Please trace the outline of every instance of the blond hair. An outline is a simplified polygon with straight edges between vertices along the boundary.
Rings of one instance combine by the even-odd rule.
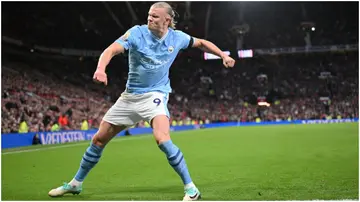
[[[166,9],[168,14],[170,15],[171,19],[171,21],[169,27],[173,29],[177,28],[176,27],[176,23],[177,23],[174,18],[175,16],[175,11],[173,9],[168,3],[164,2],[156,2],[158,3],[154,3],[151,7],[160,8],[164,8]]]

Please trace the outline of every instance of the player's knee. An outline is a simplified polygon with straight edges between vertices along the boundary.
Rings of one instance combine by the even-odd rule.
[[[104,148],[106,144],[106,142],[101,138],[99,138],[101,137],[97,134],[96,133],[92,139],[92,142],[93,144],[98,146]]]
[[[151,121],[153,129],[153,133],[157,144],[160,144],[169,140],[170,140],[170,129],[169,120],[167,116],[163,115],[158,115],[160,116],[157,116]]]
[[[170,135],[168,131],[158,130],[159,129],[154,129],[153,131],[155,139],[158,145],[159,144],[160,144],[169,140],[170,140]]]
[[[94,144],[100,147],[104,148],[106,145],[116,134],[127,127],[125,126],[116,126],[104,121],[103,120],[100,124],[99,130],[97,132],[94,136],[92,140],[93,144]]]

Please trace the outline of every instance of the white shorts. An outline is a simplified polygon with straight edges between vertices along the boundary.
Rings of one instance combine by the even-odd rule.
[[[149,124],[153,118],[158,115],[167,115],[170,119],[170,115],[167,107],[168,99],[168,94],[163,93],[159,92],[152,92],[141,94],[134,94],[123,92],[116,102],[107,112],[102,119],[105,121],[115,125],[121,125],[130,126],[134,125],[142,120],[147,121]]]

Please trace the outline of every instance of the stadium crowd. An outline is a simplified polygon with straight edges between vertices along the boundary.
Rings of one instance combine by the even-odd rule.
[[[240,60],[233,69],[224,69],[218,61],[196,61],[180,60],[174,66],[171,73],[173,90],[168,106],[172,117],[172,125],[235,121],[245,122],[254,121],[270,121],[306,119],[347,118],[358,117],[358,83],[357,52],[351,53],[323,53],[304,55],[296,55],[280,56],[276,58],[272,56]],[[92,80],[84,81],[83,85],[76,85],[64,79],[69,76],[64,71],[61,78],[43,72],[26,64],[14,63],[9,63],[3,66],[2,83],[2,133],[22,132],[22,124],[26,126],[24,130],[33,132],[42,131],[70,130],[96,128],[105,112],[118,97],[125,85],[126,77],[118,79],[122,87],[116,83],[107,87],[99,87],[106,90],[97,91],[85,84]],[[259,106],[257,101],[262,100],[270,104],[270,106]],[[139,123],[138,127],[147,127],[147,124]]]

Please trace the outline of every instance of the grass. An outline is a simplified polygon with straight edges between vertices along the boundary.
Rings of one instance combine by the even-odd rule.
[[[330,200],[359,199],[359,176],[358,123],[346,123],[342,124],[302,125],[238,127],[199,130],[173,133],[171,137],[184,153],[192,178],[202,193],[203,200],[311,200],[315,199]],[[105,150],[99,164],[93,169],[84,182],[83,191],[79,196],[67,195],[63,197],[51,199],[47,195],[49,190],[71,180],[77,170],[82,156],[89,142],[63,145],[29,147],[2,151],[2,200],[182,200],[183,194],[183,187],[180,179],[168,164],[164,155],[159,149],[150,135],[130,137],[121,137],[112,141]],[[39,148],[39,150],[20,153],[11,152],[25,150]]]

